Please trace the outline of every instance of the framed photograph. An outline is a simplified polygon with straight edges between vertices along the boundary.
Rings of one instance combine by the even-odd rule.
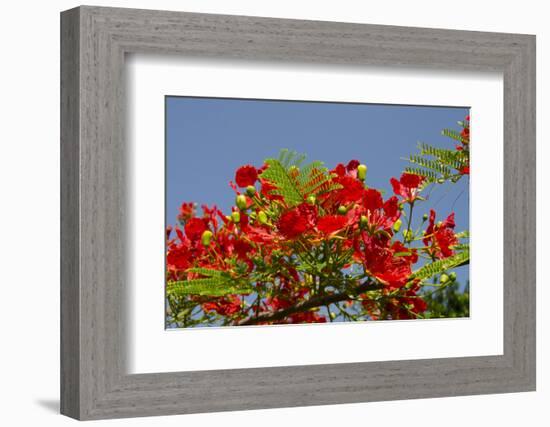
[[[61,14],[61,232],[61,413],[81,420],[344,403],[535,390],[535,36],[81,6]]]

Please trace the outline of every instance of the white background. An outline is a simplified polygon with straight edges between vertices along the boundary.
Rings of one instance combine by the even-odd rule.
[[[2,342],[0,356],[3,372],[0,384],[1,420],[4,425],[64,426],[75,422],[57,415],[59,372],[59,218],[59,11],[79,4],[72,1],[28,2],[7,2],[2,9],[3,24],[0,28],[3,51],[0,82],[2,129],[0,164],[0,186],[3,204],[0,212],[1,266],[0,270]],[[250,1],[242,0],[96,1],[104,5],[341,21],[493,31],[537,33],[538,77],[538,218],[543,219],[548,208],[550,171],[541,167],[548,162],[548,148],[542,143],[549,138],[549,126],[541,120],[550,114],[548,83],[550,72],[550,30],[543,1],[477,1],[463,0],[455,2],[394,0],[390,2],[369,2],[304,0]],[[108,421],[106,425],[135,426],[155,425],[248,426],[305,425],[326,426],[360,424],[423,426],[520,425],[545,426],[550,418],[550,373],[548,369],[549,311],[542,303],[549,295],[541,269],[548,257],[548,250],[543,243],[550,238],[546,224],[539,220],[538,231],[539,260],[537,317],[538,353],[538,392],[314,407]]]
[[[502,354],[502,231],[503,221],[502,192],[503,178],[502,143],[503,87],[501,74],[416,70],[394,70],[378,67],[363,67],[360,71],[331,67],[282,65],[270,63],[199,60],[141,55],[134,55],[127,61],[130,162],[132,166],[129,217],[131,241],[129,289],[130,373],[163,372],[357,362]],[[471,255],[470,276],[472,291],[471,318],[421,321],[366,322],[307,325],[188,329],[164,331],[164,182],[164,129],[165,125],[164,98],[165,94],[275,99],[287,99],[429,105],[469,106],[475,124],[472,138],[471,235]],[[230,349],[220,358],[220,348]],[[189,348],[201,350],[189,352]]]

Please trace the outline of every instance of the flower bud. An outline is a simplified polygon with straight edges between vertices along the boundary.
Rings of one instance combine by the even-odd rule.
[[[252,185],[250,185],[246,187],[246,193],[251,197],[255,195],[256,193],[256,188]]]
[[[401,219],[396,219],[398,220],[394,223],[393,228],[394,232],[398,233],[402,225],[402,223]]]
[[[247,208],[247,203],[246,196],[245,196],[241,194],[236,197],[236,204],[239,209],[244,210]]]
[[[210,245],[213,234],[210,230],[205,230],[202,235],[201,239],[202,243],[203,246],[207,247]]]
[[[268,221],[268,219],[266,213],[263,211],[259,211],[257,214],[257,218],[261,225],[262,224],[266,224]]]
[[[309,204],[314,205],[316,202],[316,197],[314,195],[310,195],[309,197],[308,195],[307,201]]]
[[[231,215],[231,220],[235,223],[239,223],[240,221],[240,213],[237,211],[233,211]]]
[[[361,227],[365,227],[368,226],[368,220],[367,216],[363,215],[361,215],[360,220],[360,225]]]
[[[359,164],[357,168],[357,178],[362,181],[366,180],[367,166],[363,164]]]
[[[457,277],[456,273],[455,272],[451,272],[449,275],[449,277],[451,281],[455,281]]]
[[[450,278],[447,274],[443,273],[442,273],[440,277],[440,282],[441,284],[445,284],[445,283],[449,282]]]
[[[347,213],[347,208],[344,206],[339,206],[338,211],[339,214],[343,214],[342,215]]]
[[[410,241],[412,239],[413,235],[412,231],[409,229],[403,231],[403,234],[405,241]]]
[[[422,218],[423,222],[427,221],[428,219],[428,215],[425,213]]]

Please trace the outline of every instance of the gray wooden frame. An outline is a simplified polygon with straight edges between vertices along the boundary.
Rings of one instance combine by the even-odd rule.
[[[313,405],[535,390],[535,36],[523,35],[232,16],[83,6],[61,13],[61,412],[79,420]],[[124,62],[126,53],[165,53],[201,57],[236,58],[354,65],[377,65],[431,67],[436,69],[501,71],[504,77],[504,354],[500,356],[454,358],[208,371],[127,375],[125,369],[125,305],[126,257],[125,201]]]

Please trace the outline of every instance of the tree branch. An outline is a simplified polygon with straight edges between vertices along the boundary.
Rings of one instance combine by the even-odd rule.
[[[316,296],[304,301],[299,302],[292,306],[273,312],[254,315],[244,319],[236,324],[240,326],[245,325],[253,325],[280,320],[281,320],[294,313],[307,311],[314,308],[339,302],[351,299],[360,294],[365,292],[382,289],[383,285],[367,281],[358,286],[350,292]]]

